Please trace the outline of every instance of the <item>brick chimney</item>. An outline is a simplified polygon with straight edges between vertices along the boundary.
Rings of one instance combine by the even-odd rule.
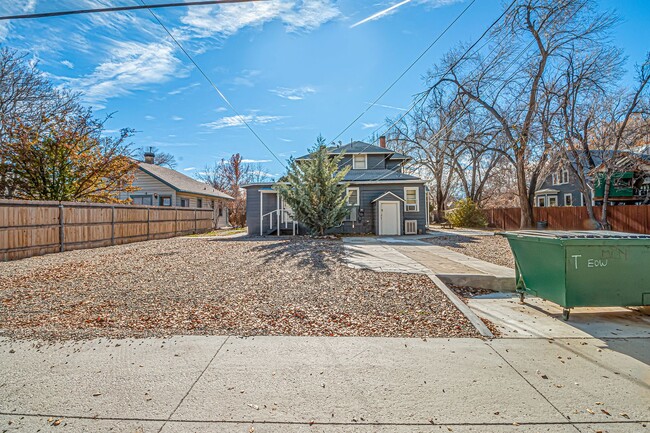
[[[386,137],[382,135],[382,136],[379,137],[379,141],[381,149],[382,148],[386,148]]]
[[[154,164],[155,155],[153,152],[153,148],[150,147],[148,151],[144,153],[144,162],[150,164]]]

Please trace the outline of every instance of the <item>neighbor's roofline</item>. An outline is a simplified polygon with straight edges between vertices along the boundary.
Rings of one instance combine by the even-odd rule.
[[[186,190],[179,188],[171,183],[152,172],[148,170],[144,167],[138,163],[138,168],[148,175],[171,188],[177,192],[189,194],[200,195],[216,198],[220,198],[228,200],[234,200],[234,198],[227,194],[219,191],[219,194],[215,194],[207,192],[199,192]]]

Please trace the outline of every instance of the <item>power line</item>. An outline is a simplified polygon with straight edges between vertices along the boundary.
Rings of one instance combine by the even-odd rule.
[[[151,14],[155,19],[159,23],[169,36],[206,80],[222,99],[236,115],[239,120],[247,127],[256,138],[273,156],[284,168],[287,168],[285,164],[255,131],[242,115],[239,113],[226,97],[187,51],[173,35],[164,24],[152,10],[148,9]],[[138,0],[144,5],[145,5],[144,0]]]
[[[14,15],[10,16],[0,16],[0,20],[12,20],[27,19],[46,18],[70,15],[113,12],[145,9],[164,8],[189,6],[212,5],[238,3],[244,3],[260,1],[266,0],[196,0],[198,1],[179,2],[156,4],[113,7],[74,10],[27,14]]]
[[[399,80],[415,66],[415,65],[448,31],[465,13],[475,2],[477,0],[472,0],[463,10],[436,38],[402,73],[367,107],[335,137],[332,141],[335,141],[371,109],[383,96],[390,91]]]
[[[491,24],[472,45],[468,47],[465,51],[447,70],[443,75],[443,76],[447,74],[461,62],[478,44],[489,32],[505,15],[512,7],[517,0],[513,0],[497,19],[492,22]],[[396,124],[406,117],[407,114],[429,95],[430,91],[429,89],[421,94],[401,116],[387,128],[386,132],[390,131]],[[496,45],[490,52],[481,62],[481,64],[494,52],[499,45]],[[487,41],[475,52],[478,53],[489,41],[489,37]],[[386,177],[389,173],[376,180],[380,180]],[[364,150],[373,144],[369,143]],[[361,174],[358,178],[352,181],[353,182],[361,178]],[[373,131],[373,134],[381,128],[381,127]]]
[[[468,108],[464,107],[455,119],[452,120],[451,124],[447,124],[440,129],[431,139],[436,140],[441,137],[439,136],[455,125],[468,110]],[[502,75],[506,73],[528,50],[532,46],[536,39],[532,39],[522,50],[508,65],[504,70]],[[497,94],[501,92],[510,81],[519,71],[515,70],[504,82],[504,83],[495,93]],[[581,9],[584,5],[583,3],[569,18],[570,21]],[[513,98],[506,110],[507,112],[510,108],[517,100]],[[386,177],[390,173],[388,173],[376,180],[381,180]],[[480,62],[479,67],[480,67],[489,55]],[[527,82],[526,86],[529,84],[533,77],[530,77]],[[516,2],[514,0],[506,11]],[[394,122],[389,129],[393,127],[398,122]],[[450,72],[450,68],[445,75]],[[488,122],[487,119],[484,124]]]

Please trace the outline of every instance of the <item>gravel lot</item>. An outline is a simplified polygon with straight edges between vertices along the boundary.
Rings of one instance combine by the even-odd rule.
[[[442,246],[469,256],[499,265],[509,267],[514,269],[515,265],[513,256],[507,240],[503,237],[499,236],[477,236],[455,235],[448,235],[423,239],[432,244]]]
[[[51,339],[78,339],[98,337],[136,337],[190,334],[447,337],[475,337],[479,335],[467,320],[426,277],[418,275],[375,273],[371,271],[351,269],[340,262],[343,251],[341,241],[300,239],[285,240],[176,238],[104,248],[67,252],[0,264],[0,335],[22,338]]]

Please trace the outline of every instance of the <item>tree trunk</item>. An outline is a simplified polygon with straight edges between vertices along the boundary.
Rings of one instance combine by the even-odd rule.
[[[534,223],[534,218],[532,204],[529,196],[528,191],[525,173],[525,159],[523,155],[523,151],[518,151],[516,157],[516,163],[517,181],[518,193],[520,204],[521,214],[520,227],[521,229],[532,228]]]
[[[599,221],[599,230],[610,230],[611,228],[607,220],[607,212],[608,206],[609,192],[611,181],[611,174],[608,168],[605,173],[605,182],[603,194],[603,201],[601,211],[601,217]]]

